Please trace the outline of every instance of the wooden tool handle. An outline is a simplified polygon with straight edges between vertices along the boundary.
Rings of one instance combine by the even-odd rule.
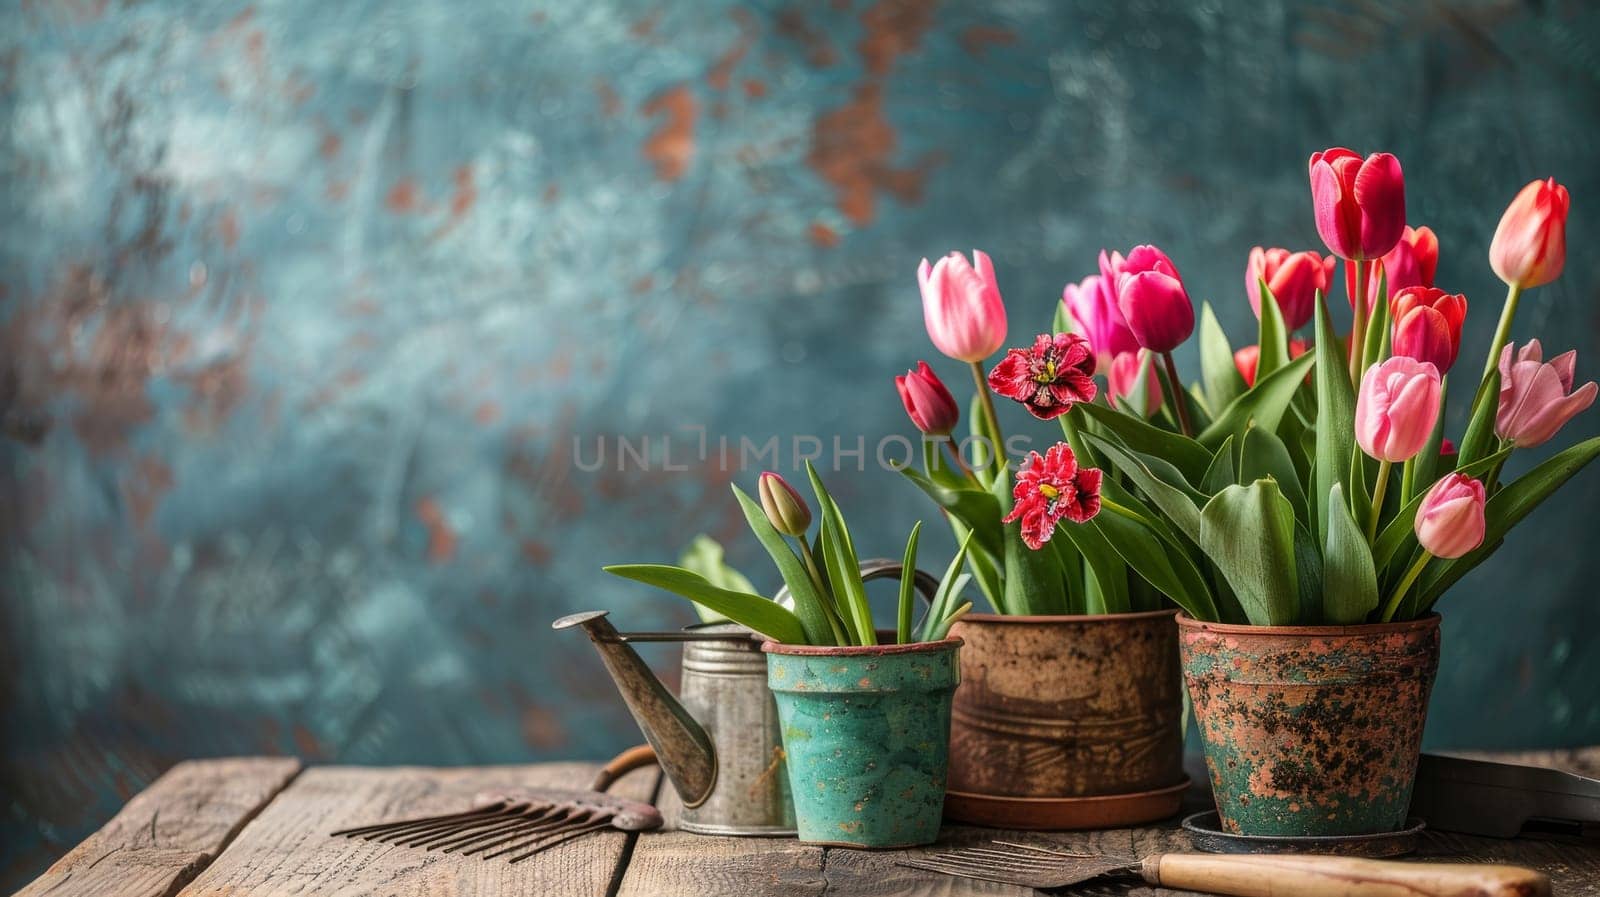
[[[1446,897],[1549,897],[1552,888],[1546,875],[1529,869],[1504,865],[1476,864],[1417,863],[1327,856],[1297,855],[1250,855],[1170,854],[1149,857],[1142,862],[1141,874],[1151,885],[1242,897]]]
[[[657,762],[657,756],[653,748],[648,744],[640,744],[625,750],[609,761],[597,772],[589,787],[591,791],[606,792],[610,785],[625,774],[634,770]]]

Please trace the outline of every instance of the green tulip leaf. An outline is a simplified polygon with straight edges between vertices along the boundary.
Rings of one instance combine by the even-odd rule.
[[[899,471],[905,478],[913,483],[938,505],[965,525],[974,534],[979,548],[996,558],[1002,554],[1000,520],[1003,516],[1001,502],[992,494],[975,487],[955,488],[937,483],[908,466]]]
[[[718,587],[699,574],[677,567],[667,565],[635,564],[606,566],[603,570],[614,575],[639,582],[677,594],[783,644],[800,645],[811,644],[799,617],[774,602],[759,595]]]
[[[1379,603],[1378,583],[1372,554],[1362,530],[1351,515],[1340,484],[1334,483],[1327,501],[1327,511],[1331,519],[1326,523],[1327,535],[1323,554],[1324,564],[1324,579],[1322,593],[1322,616],[1324,622],[1337,625],[1352,625],[1363,622]]]
[[[1227,406],[1246,390],[1246,385],[1234,362],[1234,352],[1210,304],[1206,302],[1202,306],[1199,343],[1202,378],[1208,407],[1213,415]]]
[[[934,634],[943,621],[952,614],[955,601],[964,587],[969,577],[961,572],[964,566],[972,540],[970,536],[961,545],[941,579],[924,621],[918,640],[924,642],[936,640]]]
[[[1258,428],[1252,428],[1246,432],[1240,451],[1240,482],[1247,482],[1270,476],[1275,480],[1295,510],[1298,519],[1310,523],[1307,499],[1300,481],[1300,477],[1287,448],[1277,436]]]
[[[1467,428],[1458,450],[1457,465],[1459,469],[1490,454],[1495,440],[1495,423],[1500,391],[1500,374],[1497,367],[1482,382],[1475,396]]]
[[[1255,625],[1288,625],[1294,621],[1299,606],[1294,510],[1273,479],[1260,479],[1246,486],[1232,485],[1215,495],[1201,511],[1200,546],[1228,581],[1251,623]]]
[[[1260,309],[1258,335],[1258,360],[1255,378],[1257,382],[1288,364],[1289,360],[1288,330],[1281,314],[1281,309],[1265,281],[1258,278]]]
[[[678,563],[682,567],[703,577],[714,586],[739,592],[754,593],[758,590],[750,580],[739,571],[726,563],[724,548],[719,542],[705,534],[698,534],[680,555]],[[703,623],[723,622],[726,618],[696,602],[695,609]]]
[[[1314,349],[1265,376],[1257,378],[1253,387],[1230,403],[1196,439],[1201,445],[1213,451],[1230,435],[1242,437],[1247,428],[1254,426],[1275,432],[1282,418],[1318,353]]]
[[[856,644],[868,646],[877,644],[876,633],[860,569],[859,560],[843,516],[812,464],[807,460],[806,468],[818,505],[823,563],[831,591],[839,606],[840,616],[846,623]]]
[[[1061,529],[1071,534],[1090,528],[1147,582],[1197,620],[1217,621],[1217,611],[1203,577],[1184,548],[1169,541],[1158,526],[1138,511],[1131,516],[1103,509],[1099,514],[1083,525],[1064,524]],[[1081,550],[1084,546],[1074,537]]]
[[[806,569],[803,563],[767,518],[760,504],[734,485],[733,490],[750,528],[774,562],[794,601],[794,613],[803,625],[807,643],[814,645],[839,645],[836,627],[838,619],[831,607],[831,598],[821,591]]]
[[[1319,290],[1316,296],[1315,336],[1319,354],[1325,361],[1316,365],[1314,377],[1317,401],[1317,420],[1311,496],[1320,502],[1331,494],[1332,485],[1339,484],[1341,495],[1348,497],[1350,492],[1349,459],[1355,450],[1354,431],[1354,415],[1355,399],[1346,366],[1337,362],[1341,353],[1329,353],[1324,348],[1338,345],[1325,297]],[[1326,542],[1328,518],[1327,508],[1314,508],[1320,538]]]
[[[1180,434],[1162,429],[1140,418],[1118,412],[1111,408],[1094,403],[1080,403],[1074,407],[1116,436],[1132,450],[1164,458],[1191,480],[1199,477],[1211,460],[1211,452],[1195,441]]]
[[[922,524],[920,520],[914,524],[909,536],[902,562],[897,609],[897,644],[906,644],[911,641],[912,627],[916,595],[915,580],[918,544]]]
[[[1221,444],[1216,451],[1215,455],[1200,482],[1200,489],[1209,496],[1214,495],[1229,486],[1239,484],[1238,468],[1234,448],[1235,439],[1231,434]]]

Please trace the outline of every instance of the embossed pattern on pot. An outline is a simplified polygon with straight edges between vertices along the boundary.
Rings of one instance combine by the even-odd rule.
[[[960,792],[1021,797],[1080,797],[1141,792],[1172,786],[1182,780],[1181,691],[1173,610],[1144,613],[1072,617],[1011,617],[988,614],[967,616],[951,630],[967,642],[962,652],[962,681],[954,700],[951,752],[951,790]]]
[[[1298,836],[1372,834],[1400,828],[1409,804],[1429,698],[1439,658],[1439,617],[1435,615],[1408,623],[1346,627],[1259,627],[1212,624],[1179,617],[1185,676],[1206,750],[1207,765],[1224,829],[1237,834]]]

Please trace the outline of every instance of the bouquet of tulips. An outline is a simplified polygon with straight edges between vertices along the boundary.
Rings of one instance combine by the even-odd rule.
[[[1004,342],[1004,318],[992,266],[981,252],[972,266],[956,254],[921,272],[929,335],[946,354],[973,363],[981,385],[973,430],[1001,446],[988,391],[1022,402],[1036,417],[1060,421],[1065,442],[1023,461],[1012,485],[999,460],[971,467],[927,453],[925,473],[907,472],[973,539],[973,572],[999,610],[1016,613],[1030,586],[1099,597],[1088,609],[1110,608],[1145,587],[1161,592],[1196,619],[1262,625],[1351,624],[1413,619],[1428,613],[1441,594],[1495,550],[1508,530],[1600,453],[1600,437],[1558,453],[1513,482],[1501,481],[1510,454],[1545,442],[1596,398],[1594,382],[1574,389],[1575,352],[1546,361],[1538,339],[1519,347],[1507,343],[1521,292],[1556,279],[1564,261],[1568,192],[1552,180],[1529,183],[1505,213],[1489,250],[1491,266],[1510,287],[1464,431],[1455,443],[1445,437],[1442,412],[1468,306],[1465,297],[1433,286],[1439,246],[1430,229],[1406,226],[1402,169],[1393,155],[1334,148],[1311,157],[1310,182],[1317,227],[1331,254],[1255,248],[1246,265],[1246,294],[1260,321],[1255,345],[1233,351],[1209,304],[1199,316],[1200,382],[1185,389],[1171,353],[1197,329],[1193,302],[1172,259],[1151,245],[1100,256],[1100,273],[1066,288],[1053,333],[1040,334],[1029,349],[1013,349],[984,377],[978,364]],[[927,434],[951,433],[957,406],[925,365],[898,380],[910,417]],[[1339,259],[1354,321],[1348,339],[1338,337],[1325,300]],[[1097,402],[1096,369],[1106,372],[1108,392]],[[1310,324],[1310,342],[1296,335]]]
[[[765,472],[758,478],[758,501],[734,485],[733,491],[749,526],[778,569],[790,596],[784,604],[755,593],[749,580],[721,562],[721,547],[707,539],[697,540],[697,549],[686,554],[683,566],[643,564],[605,566],[606,572],[676,593],[714,615],[730,619],[785,645],[870,646],[878,643],[855,545],[838,506],[809,462],[806,467],[821,518],[814,539],[808,536],[814,517],[805,499],[777,473]],[[952,624],[971,609],[971,602],[956,604],[969,577],[962,572],[968,547],[964,544],[945,572],[920,624],[914,624],[915,578],[921,522],[913,525],[904,552],[896,620],[896,644],[944,640]]]

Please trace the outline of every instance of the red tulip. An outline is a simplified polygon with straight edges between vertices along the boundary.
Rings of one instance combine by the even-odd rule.
[[[1462,327],[1468,303],[1462,294],[1449,294],[1435,287],[1414,286],[1401,289],[1390,301],[1393,354],[1431,363],[1443,374],[1453,366],[1459,351]]]
[[[982,252],[974,249],[972,264],[961,253],[953,252],[932,265],[924,258],[917,272],[922,296],[926,329],[932,342],[944,355],[971,363],[981,362],[1005,343],[1006,315],[990,257]]]
[[[1246,274],[1246,295],[1258,320],[1260,316],[1260,282],[1264,280],[1278,304],[1285,323],[1290,330],[1298,329],[1310,321],[1315,311],[1315,295],[1317,291],[1327,292],[1335,261],[1332,255],[1325,260],[1320,254],[1310,251],[1294,252],[1280,248],[1265,249],[1259,246],[1252,249],[1248,258]]]
[[[1087,277],[1080,284],[1067,284],[1063,290],[1063,300],[1074,330],[1087,338],[1096,356],[1098,367],[1109,367],[1113,358],[1124,353],[1137,350],[1139,346],[1117,304],[1116,276],[1125,260],[1117,253],[1107,254],[1103,249],[1100,255],[1100,274]]]
[[[1236,367],[1247,386],[1254,386],[1259,362],[1260,345],[1248,345],[1234,352],[1234,362]],[[1289,342],[1289,350],[1291,359],[1301,357],[1310,348],[1310,344],[1304,340],[1292,337]]]
[[[1170,352],[1190,336],[1194,326],[1193,306],[1176,268],[1165,254],[1154,246],[1140,245],[1130,252],[1117,279],[1118,306],[1140,346],[1155,352]]]
[[[1146,350],[1137,350],[1117,355],[1107,370],[1107,378],[1110,394],[1116,398],[1130,400],[1134,398],[1132,394],[1138,383],[1138,379],[1148,354]],[[1155,413],[1162,405],[1164,396],[1159,377],[1152,371],[1145,382],[1144,409],[1143,413],[1147,417]]]
[[[907,413],[920,432],[931,435],[949,435],[959,421],[960,411],[959,406],[950,392],[925,361],[919,361],[917,369],[894,378],[896,386]]]
[[[1401,238],[1405,223],[1404,183],[1400,163],[1392,154],[1375,152],[1364,160],[1350,149],[1335,147],[1312,155],[1310,159],[1310,179],[1317,229],[1330,251],[1341,258],[1355,260],[1376,259],[1389,252]]]
[[[1503,349],[1499,365],[1501,382],[1496,419],[1496,432],[1499,437],[1514,443],[1521,448],[1537,446],[1548,440],[1568,421],[1593,403],[1600,388],[1592,381],[1574,390],[1576,351],[1568,351],[1546,363],[1542,359],[1542,345],[1535,338],[1513,355],[1513,343]]]
[[[1402,238],[1380,261],[1388,294],[1392,297],[1404,288],[1414,286],[1433,286],[1438,262],[1439,244],[1436,235],[1427,227],[1413,228],[1408,225],[1404,229]],[[1369,308],[1375,307],[1379,299],[1379,278],[1375,271],[1369,282]]]
[[[1431,364],[1403,356],[1396,356],[1367,369],[1362,379],[1355,412],[1355,434],[1358,445],[1370,456],[1380,461],[1395,463],[1407,460],[1419,453],[1430,437],[1440,412],[1441,380],[1438,370]]]
[[[1092,379],[1095,368],[1095,358],[1086,339],[1076,333],[1046,334],[1038,334],[1033,346],[1028,350],[1013,348],[989,373],[987,383],[996,393],[1023,404],[1034,417],[1044,420],[1052,419],[1068,412],[1074,403],[1092,401],[1098,390]]]
[[[1042,457],[1036,450],[1021,464],[1013,490],[1014,507],[1001,522],[1006,523],[1021,519],[1021,535],[1029,549],[1038,550],[1051,539],[1058,522],[1064,517],[1077,523],[1084,523],[1099,513],[1102,472],[1096,468],[1079,468],[1071,448],[1066,443],[1056,443]]]
[[[1484,540],[1486,529],[1485,511],[1486,489],[1480,481],[1453,471],[1439,480],[1426,493],[1414,519],[1414,532],[1422,548],[1433,556],[1449,559],[1460,557],[1478,548]]]
[[[1507,284],[1524,288],[1542,285],[1555,280],[1563,269],[1565,257],[1565,228],[1570,202],[1568,190],[1551,179],[1529,183],[1514,199],[1503,215],[1492,240],[1490,258],[1492,269]]]

